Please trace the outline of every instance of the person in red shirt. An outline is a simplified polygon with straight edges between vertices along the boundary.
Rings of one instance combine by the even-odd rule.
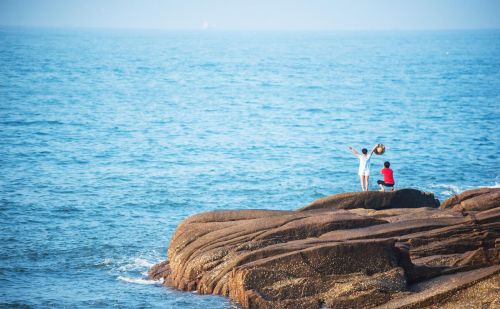
[[[386,161],[385,163],[384,161],[384,167],[385,168],[381,169],[381,174],[383,174],[384,178],[384,180],[378,180],[377,182],[381,188],[380,191],[384,192],[385,190],[384,186],[385,187],[390,187],[393,192],[395,183],[393,175],[393,171],[390,167],[390,162]]]

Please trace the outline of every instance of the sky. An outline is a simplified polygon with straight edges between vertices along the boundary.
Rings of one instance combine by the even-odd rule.
[[[68,27],[75,27],[184,30],[338,30],[439,30],[462,29],[485,29],[500,28],[500,0],[238,0],[115,0],[0,0],[0,26]]]

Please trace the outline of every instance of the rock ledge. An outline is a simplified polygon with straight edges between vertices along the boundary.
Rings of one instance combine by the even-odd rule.
[[[149,272],[151,279],[164,279],[164,284],[185,291],[195,290],[199,293],[225,295],[246,308],[417,308],[429,306],[456,308],[463,303],[469,308],[500,307],[498,292],[500,279],[500,209],[496,190],[472,190],[446,201],[438,209],[439,203],[432,194],[409,189],[392,192],[344,193],[320,199],[296,211],[249,210],[217,211],[198,214],[185,219],[178,227],[170,243],[167,260],[152,267]],[[469,207],[470,195],[474,200],[473,207]]]

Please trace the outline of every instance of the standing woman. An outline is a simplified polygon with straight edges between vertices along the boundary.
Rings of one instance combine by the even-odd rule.
[[[350,146],[349,145],[349,149],[359,158],[360,164],[359,162],[359,167],[358,174],[360,178],[360,182],[362,191],[368,191],[369,183],[369,179],[371,160],[370,160],[373,153],[377,147],[378,144],[373,147],[373,148],[369,154],[368,155],[368,150],[365,148],[362,149],[362,154],[360,154],[354,149]]]

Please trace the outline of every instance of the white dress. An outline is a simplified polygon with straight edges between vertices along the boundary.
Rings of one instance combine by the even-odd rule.
[[[359,161],[360,159],[358,174],[360,176],[369,176],[370,172],[371,158],[371,154],[367,155],[360,154],[359,156],[358,154]]]

